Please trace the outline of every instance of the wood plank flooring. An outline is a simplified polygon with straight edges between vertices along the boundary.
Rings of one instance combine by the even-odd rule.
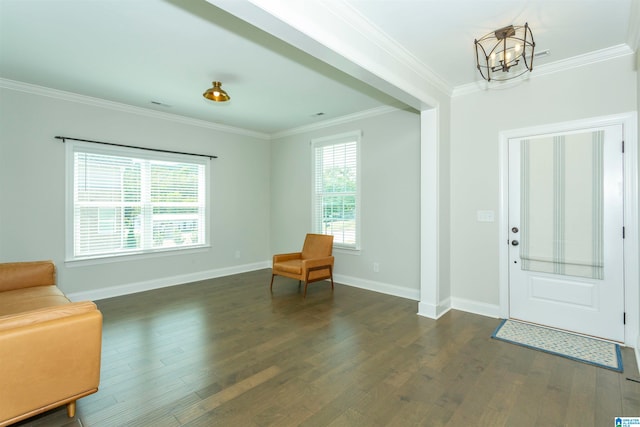
[[[623,349],[624,374],[614,372],[491,339],[499,320],[453,310],[436,321],[417,316],[417,302],[337,284],[334,293],[326,283],[312,283],[304,300],[296,281],[277,276],[272,296],[269,292],[270,269],[253,272],[109,299],[96,301],[104,316],[102,375],[99,393],[78,400],[77,418],[68,419],[64,407],[23,422],[22,426],[341,426],[611,426],[615,416],[640,416],[640,384],[626,378],[640,378],[632,349]]]

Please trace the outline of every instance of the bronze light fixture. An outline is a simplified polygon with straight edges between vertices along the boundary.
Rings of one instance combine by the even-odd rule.
[[[203,94],[204,97],[210,100],[217,102],[225,102],[230,100],[230,96],[221,88],[221,82],[217,81],[212,82],[213,87],[206,90]]]
[[[474,40],[476,51],[477,68],[483,78],[488,81],[500,81],[509,80],[520,76],[528,71],[532,71],[535,45],[530,26],[526,22],[524,26],[516,26],[510,25],[499,29],[486,35],[479,39]]]

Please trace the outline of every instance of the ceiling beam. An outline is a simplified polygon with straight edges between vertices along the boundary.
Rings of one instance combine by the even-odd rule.
[[[348,74],[357,79],[377,88],[404,103],[418,110],[423,110],[435,107],[438,103],[437,99],[443,96],[451,96],[452,90],[442,80],[419,63],[398,44],[381,33],[349,7],[337,2],[322,2],[315,0],[296,1],[278,0],[207,0],[208,2],[265,31]]]

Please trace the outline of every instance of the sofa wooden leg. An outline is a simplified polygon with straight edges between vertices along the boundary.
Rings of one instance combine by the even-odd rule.
[[[72,401],[67,404],[67,414],[69,418],[73,418],[75,416],[76,410],[76,401]]]

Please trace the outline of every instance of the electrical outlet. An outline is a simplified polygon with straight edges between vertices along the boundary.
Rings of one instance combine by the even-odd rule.
[[[236,250],[235,253],[235,259],[240,259],[241,255],[241,254],[240,250]]]
[[[373,265],[373,271],[376,273],[380,272],[379,271],[379,264],[378,262],[374,262]]]

